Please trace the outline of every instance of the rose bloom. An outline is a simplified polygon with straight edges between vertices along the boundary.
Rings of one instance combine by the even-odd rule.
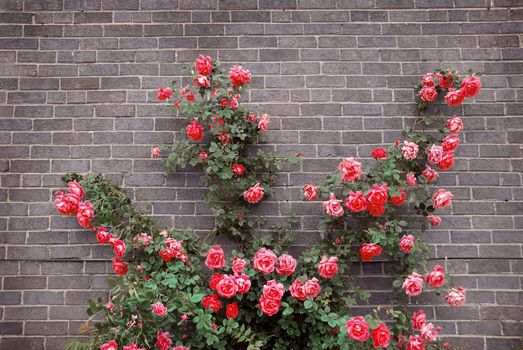
[[[436,329],[435,328],[433,323],[428,323],[421,328],[421,334],[425,341],[427,342],[436,341],[438,337],[438,333]]]
[[[373,216],[380,216],[384,214],[385,210],[385,206],[381,205],[379,205],[369,204],[368,208],[367,209],[370,215]]]
[[[113,236],[109,242],[112,247],[113,247],[115,255],[118,257],[122,257],[125,255],[126,249],[125,242],[117,238],[114,238]]]
[[[222,248],[218,245],[216,245],[208,250],[206,256],[205,264],[208,268],[213,269],[219,269],[223,268],[226,264],[225,257],[225,255]]]
[[[387,202],[388,196],[388,189],[387,184],[382,184],[384,185],[379,186],[375,183],[372,188],[366,193],[366,197],[369,203],[375,205],[382,206]]]
[[[422,330],[420,329],[425,325],[426,321],[426,315],[423,310],[418,310],[420,311],[414,312],[412,319],[412,325],[414,329]]]
[[[262,293],[263,295],[266,299],[275,300],[281,300],[285,292],[285,289],[282,283],[277,283],[274,279],[267,282],[266,283],[263,287]]]
[[[277,261],[277,257],[272,250],[263,247],[256,253],[253,260],[253,264],[254,268],[264,274],[268,274],[274,271]]]
[[[462,104],[464,100],[465,97],[462,90],[457,90],[453,88],[449,88],[448,92],[447,93],[444,98],[446,104],[450,106],[458,106]]]
[[[432,199],[433,199],[433,204],[434,208],[439,209],[445,208],[446,207],[452,204],[453,195],[451,192],[447,191],[444,189],[439,189],[434,195]]]
[[[242,85],[250,83],[251,79],[251,74],[248,70],[244,70],[241,65],[234,65],[231,69],[229,73],[229,77],[231,81],[234,86],[238,87]]]
[[[407,197],[407,196],[404,190],[402,189],[399,190],[400,194],[401,195],[390,197],[389,201],[394,205],[396,206],[400,206],[406,201]]]
[[[94,216],[94,212],[91,203],[87,201],[83,202],[78,203],[78,209],[76,215],[79,225],[85,228],[91,228],[91,224],[90,221]]]
[[[454,114],[452,118],[447,120],[445,125],[450,132],[455,133],[456,133],[462,130],[464,126],[464,124],[461,118],[460,118],[455,115]]]
[[[410,253],[412,250],[414,246],[415,240],[414,236],[410,235],[403,235],[400,240],[399,243],[400,250],[404,253]]]
[[[235,296],[238,290],[236,283],[236,279],[232,276],[226,275],[225,274],[221,280],[220,280],[216,286],[216,290],[220,296],[221,296],[225,298],[231,298]]]
[[[257,183],[254,186],[245,191],[244,190],[243,196],[246,201],[252,204],[258,203],[263,197],[264,195],[264,188],[259,185],[261,184]]]
[[[128,271],[127,264],[128,263],[123,261],[118,258],[114,258],[112,263],[112,267],[114,271],[117,275],[125,275]]]
[[[327,256],[323,256],[319,264],[318,265],[318,271],[320,276],[324,278],[332,278],[337,274],[339,270],[338,265],[338,258],[335,256],[327,258]]]
[[[304,186],[303,190],[304,196],[308,202],[316,199],[318,195],[318,188],[314,186],[314,185],[312,182]]]
[[[217,312],[222,308],[222,304],[217,294],[212,294],[208,296],[207,296],[202,299],[202,302],[205,310],[206,309],[211,308],[213,313]]]
[[[64,194],[63,192],[58,191],[54,193],[56,197],[54,202],[56,210],[63,215],[71,215],[76,214],[78,210],[78,206],[80,202],[80,198],[76,195],[69,193]]]
[[[77,197],[81,199],[84,197],[85,193],[85,192],[82,186],[75,180],[73,181],[68,182],[68,189],[69,193],[76,195]]]
[[[414,335],[416,336],[410,336],[409,340],[406,347],[406,350],[424,350],[425,348],[425,346],[424,341],[422,337],[418,335]]]
[[[422,276],[415,272],[414,272],[410,275],[409,275],[403,283],[401,288],[405,289],[406,294],[410,296],[416,296],[420,295],[423,291],[423,281]]]
[[[460,142],[460,140],[457,134],[451,134],[447,136],[442,140],[442,147],[445,152],[453,152],[458,146]]]
[[[445,295],[445,299],[447,303],[451,306],[456,307],[458,307],[462,305],[466,302],[466,292],[462,287],[458,287],[453,289]]]
[[[415,186],[417,181],[416,175],[412,172],[407,174],[406,181],[409,186]]]
[[[452,72],[447,72],[446,76],[440,73],[437,73],[438,81],[439,86],[443,89],[447,89],[454,86],[453,83],[454,78]]]
[[[200,161],[205,162],[207,160],[208,156],[206,152],[204,151],[200,151],[198,155],[198,157],[202,160]]]
[[[423,86],[434,86],[434,84],[435,74],[431,72],[427,73],[422,77],[422,78],[421,82]]]
[[[167,350],[171,347],[172,343],[169,332],[162,332],[158,330],[156,335],[157,339],[154,345],[160,349],[161,350]]]
[[[263,114],[260,119],[258,123],[258,129],[262,132],[264,132],[268,130],[268,126],[270,122],[270,116],[267,114]]]
[[[202,88],[206,88],[210,87],[210,82],[206,76],[202,75],[198,75],[194,80],[195,83]]]
[[[112,237],[110,233],[106,231],[105,227],[101,227],[103,226],[97,228],[96,239],[97,237],[98,242],[102,244],[106,243],[110,241]]]
[[[100,350],[118,350],[118,344],[113,340],[111,340],[107,343],[103,344],[100,346]]]
[[[373,340],[373,346],[376,348],[380,347],[385,348],[389,346],[391,338],[391,334],[389,329],[388,328],[385,323],[382,323],[375,329],[371,332],[371,337]]]
[[[193,92],[194,91],[189,91],[189,92],[186,96],[187,101],[192,102],[196,101],[195,100],[195,96]]]
[[[454,153],[450,152],[444,154],[441,160],[438,164],[439,169],[444,170],[448,170],[452,168],[454,164],[455,158]]]
[[[227,144],[229,142],[230,138],[230,137],[229,133],[222,134],[220,131],[218,134],[218,136],[220,140],[223,144]]]
[[[417,157],[419,149],[418,145],[416,143],[408,141],[404,141],[404,146],[403,144],[402,151],[403,157],[407,160],[413,160]]]
[[[374,243],[363,243],[363,245],[359,248],[359,252],[363,262],[369,262],[371,261],[373,257],[381,255],[382,251],[382,249],[378,244]]]
[[[234,273],[238,275],[241,275],[243,271],[243,269],[247,266],[247,262],[243,259],[236,257],[234,257],[231,268]]]
[[[445,280],[445,278],[444,267],[440,265],[435,265],[432,272],[428,274],[425,275],[425,281],[430,285],[435,288],[439,288],[440,287],[444,284]]]
[[[291,256],[286,254],[284,254],[279,257],[279,265],[275,267],[277,273],[281,275],[285,275],[289,276],[295,271],[297,264],[296,260]]]
[[[327,214],[334,217],[340,217],[344,215],[344,211],[342,206],[340,205],[341,200],[336,199],[335,195],[332,193],[330,194],[330,198],[328,201],[324,201],[323,204],[324,209],[325,209]]]
[[[350,157],[339,163],[338,168],[339,173],[340,171],[342,181],[345,183],[352,181],[355,181],[359,179],[362,173],[362,167],[361,163],[357,161],[352,157]]]
[[[306,281],[304,285],[303,286],[303,290],[306,295],[314,298],[318,296],[321,291],[321,287],[318,282],[317,278],[313,278],[311,279]]]
[[[379,147],[381,148],[376,148],[372,151],[371,156],[375,158],[376,159],[385,159],[387,156],[387,152],[385,148],[383,148]]]
[[[159,147],[155,147],[154,149],[153,147],[151,154],[153,158],[158,158],[160,153],[160,149]]]
[[[152,304],[152,312],[158,316],[163,317],[167,315],[167,309],[161,301],[158,301],[154,304]]]
[[[442,220],[441,217],[437,216],[431,214],[427,216],[427,220],[433,225],[431,226],[438,226],[440,225]]]
[[[443,147],[439,146],[437,146],[433,144],[430,148],[427,148],[427,155],[428,155],[427,159],[430,164],[436,164],[440,161],[443,156],[444,152]]]
[[[210,74],[214,68],[212,65],[212,58],[209,56],[204,56],[200,54],[198,58],[196,59],[195,64],[195,69],[202,75],[206,76]]]
[[[138,346],[137,345],[133,343],[129,343],[129,345],[123,347],[123,350],[146,350],[143,348],[138,348]]]
[[[263,295],[262,295],[259,300],[259,308],[262,312],[268,316],[272,316],[278,313],[280,306],[280,300],[268,299]]]
[[[425,166],[427,167],[423,170],[422,175],[428,182],[432,182],[436,180],[439,176],[438,172],[428,166]]]
[[[237,164],[233,164],[232,167],[232,171],[237,175],[241,176],[245,171],[245,167],[243,165]]]
[[[472,97],[478,94],[481,88],[481,83],[480,79],[474,76],[470,76],[472,77],[465,78],[461,83],[461,90],[462,90],[465,97]]]
[[[246,293],[250,290],[251,284],[251,282],[248,275],[242,275],[240,276],[235,276],[236,283],[238,290],[238,294],[242,295]]]
[[[436,101],[436,100],[438,96],[437,89],[432,86],[427,86],[425,87],[424,87],[420,90],[419,95],[422,101],[430,103]]]
[[[203,128],[198,122],[198,120],[194,120],[193,122],[189,124],[186,128],[186,133],[189,138],[195,142],[197,142],[203,139]]]
[[[144,246],[148,246],[150,242],[152,239],[152,237],[147,234],[148,233],[143,232],[141,233],[140,233],[138,237],[135,237],[136,240],[135,243],[139,242]]]
[[[355,193],[351,191],[350,191],[348,196],[345,201],[345,204],[348,209],[353,212],[360,212],[366,210],[368,206],[368,202],[367,200],[363,195],[361,191],[356,191]]]
[[[364,318],[360,316],[357,316],[347,321],[345,327],[347,331],[347,337],[355,340],[359,342],[365,342],[369,337],[369,327],[367,323]]]
[[[300,301],[302,301],[306,300],[307,296],[307,295],[304,290],[304,284],[300,281],[297,278],[291,285],[289,289],[291,296]]]
[[[239,312],[238,304],[235,302],[232,303],[227,305],[226,308],[226,317],[229,319],[234,319],[238,316]]]
[[[177,347],[173,347],[172,350],[190,350],[190,348],[183,346],[175,346]]]
[[[256,114],[252,113],[249,113],[248,116],[248,120],[253,123],[257,123],[258,122],[258,118],[257,118]]]
[[[218,273],[214,273],[211,277],[209,282],[209,286],[212,290],[216,290],[217,288],[217,284],[222,280],[224,276],[223,275]]]
[[[165,88],[158,88],[157,91],[157,99],[161,101],[164,100],[168,100],[171,96],[172,98],[173,93],[172,89],[168,87],[163,87]]]

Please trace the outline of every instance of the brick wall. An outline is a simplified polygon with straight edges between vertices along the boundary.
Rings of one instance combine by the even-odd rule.
[[[439,229],[427,233],[434,260],[445,262],[457,281],[469,289],[469,304],[453,310],[428,294],[419,300],[431,318],[437,318],[451,340],[467,349],[507,349],[519,345],[521,306],[523,195],[521,173],[523,169],[521,142],[522,138],[523,54],[521,46],[523,3],[517,0],[71,0],[0,0],[0,200],[0,349],[59,349],[70,337],[77,337],[88,299],[106,295],[109,251],[95,243],[93,235],[79,228],[73,220],[54,215],[51,200],[64,171],[97,171],[113,175],[140,203],[153,202],[152,214],[164,225],[205,229],[213,224],[206,207],[199,201],[204,190],[191,172],[164,176],[161,161],[150,159],[151,146],[171,142],[174,134],[184,123],[154,101],[154,89],[182,76],[182,67],[201,52],[227,63],[243,62],[254,76],[248,98],[273,116],[267,146],[282,152],[301,150],[305,159],[302,166],[281,174],[280,191],[258,211],[272,218],[293,211],[300,217],[301,245],[316,235],[318,209],[299,202],[299,188],[306,182],[319,179],[344,156],[368,157],[371,147],[396,140],[414,112],[413,86],[424,72],[440,67],[453,67],[465,72],[469,67],[484,73],[482,93],[461,109],[467,127],[455,170],[442,176],[440,181],[458,197]],[[389,287],[383,265],[366,264],[360,281],[383,296]]]

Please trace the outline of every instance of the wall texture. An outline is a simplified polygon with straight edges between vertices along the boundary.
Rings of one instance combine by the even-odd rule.
[[[185,124],[155,102],[154,89],[182,76],[182,67],[203,52],[227,63],[243,62],[254,76],[249,99],[274,116],[266,141],[269,146],[284,153],[301,150],[305,159],[300,167],[282,173],[278,195],[260,207],[259,212],[274,217],[293,211],[300,217],[301,244],[316,235],[318,209],[299,202],[299,188],[306,182],[320,179],[326,170],[334,169],[341,156],[368,157],[371,146],[393,142],[414,112],[413,86],[424,72],[440,67],[453,67],[465,72],[469,67],[484,73],[482,93],[462,108],[466,126],[456,168],[440,179],[458,197],[440,229],[428,233],[434,259],[446,259],[447,267],[455,273],[456,281],[469,289],[469,304],[456,310],[443,305],[441,298],[418,299],[432,318],[437,318],[451,341],[468,349],[508,349],[521,346],[521,318],[523,193],[521,173],[523,169],[522,146],[523,52],[521,46],[523,3],[517,0],[71,0],[2,0],[0,18],[0,323],[0,349],[58,349],[78,332],[88,299],[106,295],[109,252],[95,243],[94,235],[79,229],[74,220],[54,215],[51,202],[62,173],[97,171],[113,175],[140,203],[153,202],[152,212],[164,225],[207,229],[213,222],[200,200],[203,189],[191,172],[164,176],[161,162],[150,158],[151,146],[172,142],[173,132]],[[390,286],[381,264],[368,264],[361,268],[361,281],[374,290],[386,292]]]

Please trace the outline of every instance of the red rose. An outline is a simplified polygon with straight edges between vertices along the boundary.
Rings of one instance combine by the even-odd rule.
[[[232,167],[232,171],[237,175],[241,176],[245,171],[245,167],[243,165],[237,164],[233,164]]]
[[[373,216],[381,216],[385,212],[385,208],[383,205],[379,205],[369,204],[368,208],[367,209],[370,215]]]
[[[329,200],[323,202],[322,205],[326,211],[327,214],[333,217],[340,217],[344,215],[344,211],[342,205],[339,203],[343,201],[342,200],[338,200],[332,192],[330,196]]]
[[[464,126],[464,124],[461,118],[460,118],[455,115],[453,115],[453,117],[445,122],[447,123],[445,124],[448,130],[453,133],[456,133],[462,130]]]
[[[91,203],[87,201],[83,202],[78,203],[78,209],[76,215],[79,225],[85,228],[91,228],[91,224],[90,220],[94,217],[94,212]]]
[[[206,152],[204,151],[200,151],[198,155],[198,156],[202,162],[205,162],[207,160],[208,156]]]
[[[204,56],[200,54],[195,63],[195,69],[202,75],[206,76],[210,74],[214,68],[212,65],[212,58],[209,56]]]
[[[453,194],[449,191],[444,190],[446,189],[439,189],[434,195],[432,199],[433,199],[433,205],[435,209],[442,209],[452,204]]]
[[[412,324],[414,329],[421,330],[421,328],[425,325],[426,321],[426,315],[423,310],[418,310],[420,311],[414,312],[412,320]]]
[[[189,92],[186,96],[187,101],[192,102],[196,101],[195,100],[195,96],[193,92],[191,91],[189,91]]]
[[[409,186],[415,186],[417,181],[416,175],[413,173],[408,173],[406,179],[406,181]]]
[[[226,317],[229,319],[234,319],[238,316],[239,312],[239,310],[238,305],[234,302],[232,303],[227,305],[226,308]]]
[[[111,340],[107,343],[103,344],[100,346],[100,350],[118,350],[118,344],[113,340]]]
[[[431,72],[430,73],[426,73],[422,78],[421,82],[423,86],[434,86],[435,74]]]
[[[102,244],[106,243],[110,241],[112,237],[110,233],[106,231],[105,227],[101,227],[103,226],[97,228],[97,231],[96,235],[98,242]]]
[[[430,285],[435,288],[439,288],[440,287],[444,284],[445,280],[445,275],[443,266],[439,265],[435,265],[432,272],[428,274],[425,275],[425,281]]]
[[[125,254],[126,249],[125,242],[117,238],[113,237],[109,242],[112,247],[113,247],[115,255],[118,257],[123,257]]]
[[[338,259],[336,256],[327,258],[327,256],[323,256],[319,264],[318,265],[318,271],[321,277],[328,278],[332,278],[337,274],[339,270],[338,265]]]
[[[438,95],[436,88],[432,86],[427,86],[425,87],[424,87],[420,90],[419,95],[422,101],[427,102],[433,102],[437,99]]]
[[[480,79],[474,76],[473,76],[463,79],[463,80],[461,84],[461,90],[462,90],[465,97],[472,97],[479,93],[479,92],[481,88],[481,83]]]
[[[342,180],[345,183],[358,180],[362,173],[362,168],[361,163],[357,161],[352,157],[350,157],[339,163],[338,167],[338,171],[340,172]]]
[[[443,89],[447,89],[452,87],[455,85],[453,84],[454,78],[452,72],[448,72],[446,75],[440,74],[442,73],[437,73],[438,81],[439,86]]]
[[[410,235],[403,235],[401,238],[399,243],[400,249],[403,253],[410,253],[414,246],[414,240],[415,242],[414,236]]]
[[[268,316],[272,316],[278,313],[280,306],[280,300],[271,299],[267,299],[264,295],[262,295],[259,300],[259,308],[262,312]]]
[[[220,296],[224,297],[225,298],[231,298],[235,296],[238,290],[235,279],[234,277],[226,275],[225,274],[221,280],[220,280],[216,286],[216,290]]]
[[[291,256],[286,254],[282,254],[279,258],[279,264],[275,268],[278,274],[290,276],[294,271],[296,268],[297,263],[295,259]]]
[[[161,350],[167,350],[171,347],[172,343],[172,341],[169,336],[170,336],[169,332],[161,332],[159,329],[157,332],[157,339],[154,345],[160,349]]]
[[[235,276],[235,280],[238,290],[238,294],[242,295],[246,293],[250,290],[251,284],[251,282],[248,275],[241,275],[239,276]]]
[[[381,255],[382,251],[382,249],[378,244],[374,243],[364,243],[361,248],[360,246],[359,252],[361,257],[364,262],[369,262],[371,261],[373,257]]]
[[[214,274],[213,274],[211,278],[209,283],[209,287],[213,290],[216,290],[217,286],[218,283],[222,280],[224,276],[222,274],[216,273]]]
[[[316,199],[318,195],[318,188],[314,186],[314,185],[312,182],[304,186],[303,190],[304,192],[304,196],[308,202]]]
[[[275,300],[281,300],[285,292],[285,289],[282,283],[277,283],[274,279],[267,282],[266,283],[263,287],[262,294],[266,299]]]
[[[454,153],[450,152],[446,153],[445,153],[440,161],[439,163],[438,161],[438,168],[445,171],[450,169],[453,167],[455,159]]]
[[[304,284],[300,281],[297,278],[291,285],[289,289],[291,296],[300,301],[302,301],[306,300],[307,296],[307,295],[304,290]]]
[[[385,348],[390,345],[391,335],[390,331],[387,327],[385,323],[382,323],[375,329],[371,332],[371,336],[373,340],[373,346],[376,348],[381,347]]]
[[[405,289],[406,294],[410,296],[417,296],[421,294],[423,290],[423,281],[422,276],[418,274],[414,272],[406,278],[402,285],[402,288]]]
[[[241,65],[234,65],[231,69],[229,73],[229,77],[231,81],[234,86],[238,87],[242,85],[250,83],[251,79],[251,74],[248,70],[244,70]]]
[[[307,296],[310,296],[314,298],[318,296],[321,291],[321,288],[316,278],[312,278],[312,279],[306,281],[304,285],[303,286],[303,290]]]
[[[394,196],[389,199],[389,200],[392,204],[396,206],[400,206],[406,201],[407,197],[407,196],[404,190],[402,189],[399,190],[400,194],[401,195]]]
[[[158,158],[160,153],[160,149],[159,147],[155,147],[154,149],[153,147],[151,154],[153,158]]]
[[[442,140],[442,147],[445,152],[453,152],[458,146],[460,142],[460,140],[457,134],[451,134],[447,136]]]
[[[162,100],[168,100],[171,96],[172,98],[173,93],[172,89],[168,87],[164,87],[166,88],[161,88],[157,89],[157,99],[161,101]]]
[[[381,148],[377,148],[372,151],[371,156],[375,158],[376,159],[385,159],[387,156],[387,151],[383,148],[379,147]]]
[[[347,321],[345,327],[347,331],[347,337],[355,340],[359,342],[365,342],[369,337],[369,327],[367,323],[364,318],[360,316],[357,316]]]
[[[428,155],[427,159],[430,164],[436,164],[440,161],[444,154],[444,152],[443,147],[434,145],[433,145],[429,148],[427,148],[427,155]]]
[[[210,87],[210,82],[206,76],[202,75],[198,75],[194,80],[195,83],[202,88],[206,88]]]
[[[55,194],[56,197],[54,202],[56,210],[63,215],[71,215],[76,214],[78,210],[78,206],[80,202],[80,198],[75,194],[67,193],[65,194],[59,191],[58,190]]]
[[[466,302],[466,292],[462,287],[458,287],[453,289],[448,293],[446,294],[445,299],[447,303],[451,306],[456,307],[458,307],[462,305]]]
[[[220,269],[224,267],[226,263],[225,260],[225,255],[222,248],[220,246],[216,245],[208,250],[206,256],[205,264],[208,268],[213,269]]]
[[[386,202],[388,198],[388,189],[386,184],[379,186],[375,183],[372,188],[366,193],[367,200],[368,200],[370,204],[379,206],[383,206]]]
[[[425,348],[424,342],[423,338],[418,335],[414,335],[416,336],[410,336],[408,343],[407,342],[406,350],[424,350]]]
[[[444,98],[446,104],[450,106],[458,106],[462,104],[464,100],[465,97],[462,90],[457,90],[453,88],[450,88]]]
[[[351,191],[350,191],[348,196],[345,201],[345,204],[349,210],[356,213],[362,211],[366,210],[368,206],[368,202],[367,200],[363,195],[361,191],[356,191],[355,193]]]
[[[127,264],[128,263],[123,261],[118,258],[114,258],[112,263],[112,267],[115,273],[119,275],[125,275],[128,271]]]
[[[77,197],[81,199],[84,197],[85,193],[85,192],[82,186],[75,180],[73,181],[68,182],[68,189],[69,193],[76,195]]]
[[[422,173],[423,177],[429,182],[435,181],[439,176],[438,172],[428,166],[426,166]]]
[[[213,313],[217,312],[222,308],[222,304],[217,294],[213,294],[203,298],[202,301],[205,310],[206,309],[211,308]]]
[[[253,260],[253,264],[254,268],[264,274],[268,274],[274,271],[277,261],[277,257],[271,249],[261,248],[255,255]]]
[[[129,343],[129,345],[123,347],[123,350],[146,350],[143,348],[138,348],[138,346],[137,345],[133,343]]]
[[[167,314],[167,309],[161,301],[157,301],[156,303],[152,305],[152,312],[156,315],[161,317],[165,317]]]
[[[247,262],[243,259],[236,257],[234,257],[231,268],[234,273],[238,275],[241,275],[243,271],[243,269],[247,266]]]
[[[258,183],[257,182],[254,186],[245,191],[244,190],[243,196],[246,201],[252,204],[258,203],[263,197],[264,195],[264,188]]]
[[[189,124],[186,128],[186,133],[189,138],[196,142],[202,140],[203,136],[203,128],[198,122],[198,120],[194,120],[193,122]]]
[[[227,144],[229,142],[230,138],[230,134],[228,133],[223,134],[220,132],[219,131],[218,136],[220,140],[223,144]]]
[[[428,221],[433,225],[431,226],[438,226],[440,225],[442,220],[441,217],[437,216],[431,214],[427,216]]]

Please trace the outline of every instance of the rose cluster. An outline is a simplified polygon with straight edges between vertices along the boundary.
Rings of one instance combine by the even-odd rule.
[[[479,78],[473,75],[462,79],[457,73],[450,71],[438,71],[434,72],[426,73],[421,80],[421,88],[419,94],[420,97],[423,102],[428,103],[435,102],[440,94],[446,90],[448,91],[444,97],[445,103],[450,106],[458,106],[462,104],[466,98],[472,97],[478,94],[481,88],[481,82]]]
[[[347,337],[356,341],[362,343],[366,341],[370,338],[372,338],[373,346],[375,348],[385,348],[389,346],[392,337],[390,331],[385,323],[382,323],[370,332],[370,327],[366,320],[361,316],[356,316],[346,322],[345,328],[347,332]]]
[[[81,185],[76,180],[68,182],[68,193],[64,193],[60,191],[55,192],[55,200],[54,202],[56,210],[63,215],[76,215],[78,224],[83,227],[92,229],[91,220],[94,216],[93,207],[89,201],[82,201],[82,199],[85,195],[85,192]]]

